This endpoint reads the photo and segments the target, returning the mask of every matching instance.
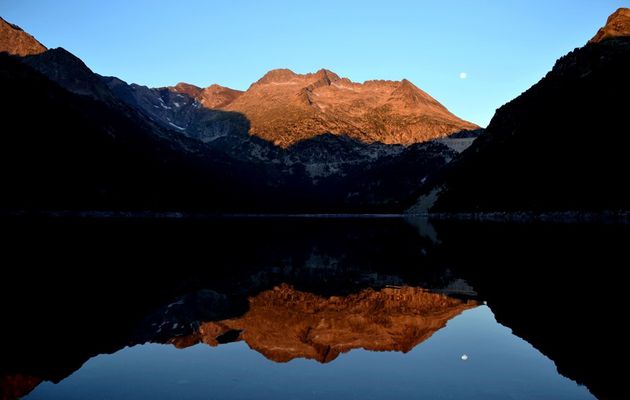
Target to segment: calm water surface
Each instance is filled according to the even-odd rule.
[[[513,335],[510,330],[496,322],[490,309],[483,305],[467,311],[448,322],[447,326],[408,353],[353,350],[330,363],[322,364],[313,360],[295,359],[287,363],[278,363],[271,361],[242,342],[225,344],[214,348],[202,343],[182,350],[169,345],[149,344],[126,348],[111,355],[100,355],[90,360],[79,370],[58,384],[44,383],[31,393],[26,399],[135,399],[140,398],[163,399],[254,399],[316,399],[320,398],[339,399],[427,398],[512,399],[550,398],[557,399],[593,399],[587,389],[558,374],[553,363],[525,341]],[[460,359],[463,354],[469,355],[467,361]]]
[[[0,283],[0,307],[4,328],[0,332],[0,400],[23,399],[380,399],[403,398],[452,399],[547,399],[628,398],[624,374],[611,360],[625,355],[626,337],[615,325],[623,310],[625,288],[620,269],[627,259],[628,227],[588,225],[437,223],[398,219],[258,219],[196,221],[104,220],[9,220],[0,225],[5,242],[1,246],[6,271]]]

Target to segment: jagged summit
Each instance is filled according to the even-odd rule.
[[[316,72],[317,73],[312,74],[313,77],[317,79],[317,81],[323,81],[329,84],[333,82],[341,79],[337,74],[329,70],[325,69],[321,69]],[[311,74],[307,74],[307,76],[311,75]]]
[[[398,83],[396,89],[392,92],[388,101],[389,103],[400,102],[402,107],[407,107],[422,106],[430,108],[436,111],[443,107],[442,105],[426,93],[420,89],[408,80],[404,79]]]
[[[12,55],[23,56],[38,54],[45,52],[47,48],[17,25],[12,24],[0,17],[0,52],[6,52]]]
[[[630,36],[630,8],[620,8],[609,16],[606,23],[588,43],[598,43],[605,40],[617,37]]]
[[[295,80],[311,82],[324,81],[329,84],[334,81],[342,79],[337,74],[329,70],[323,68],[314,73],[299,74],[289,69],[274,69],[266,73],[263,77],[258,80],[255,84],[274,84],[289,83],[295,81]]]

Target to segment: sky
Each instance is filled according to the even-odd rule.
[[[82,59],[92,70],[102,75],[116,76],[126,81],[156,87],[186,82],[204,87],[214,83],[243,90],[273,68],[288,68],[300,74],[326,68],[357,82],[373,79],[408,79],[434,97],[457,115],[485,127],[497,108],[520,94],[545,75],[559,57],[587,42],[605,22],[607,17],[619,7],[630,7],[630,0],[441,0],[437,1],[407,0],[356,1],[244,0],[217,1],[207,0],[0,0],[0,16],[24,29],[49,48],[63,47]]]

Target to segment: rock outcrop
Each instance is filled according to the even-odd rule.
[[[226,107],[233,102],[243,94],[243,92],[215,84],[214,84],[202,90],[198,97],[198,99],[204,107],[221,109]]]
[[[606,23],[588,43],[598,43],[611,38],[619,37],[630,36],[630,8],[620,8],[608,18]]]
[[[19,26],[9,23],[0,17],[0,52],[6,52],[12,55],[23,56],[38,54],[46,51],[46,47],[39,42],[32,36],[24,31]]]

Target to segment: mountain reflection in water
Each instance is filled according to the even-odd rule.
[[[385,398],[389,380],[404,379],[405,393],[436,397],[466,395],[447,388],[470,384],[469,393],[516,397],[588,398],[588,392],[556,373],[550,361],[498,324],[492,316],[551,358],[563,375],[585,385],[599,398],[625,398],[620,371],[604,362],[622,347],[622,332],[609,325],[620,312],[622,281],[614,278],[616,260],[623,260],[628,227],[587,225],[531,225],[452,223],[382,219],[269,219],[219,219],[203,221],[91,220],[8,220],[2,225],[6,271],[0,283],[0,308],[7,328],[0,332],[0,399],[14,399],[33,391],[29,398],[87,398],[99,393],[103,398],[206,398],[212,388],[201,386],[184,396],[166,374],[221,376],[227,381],[208,380],[218,387],[238,378],[228,375],[252,361],[250,373],[287,386],[277,397],[304,397],[299,386],[309,387],[308,377],[337,373],[345,374],[328,395],[341,398],[349,383],[361,378],[381,382],[379,389],[365,387],[357,392],[367,398]],[[133,388],[122,394],[107,378],[113,374],[103,366],[104,362]],[[182,367],[173,373],[167,367],[202,353],[211,359],[194,359],[200,369]],[[256,395],[257,377],[243,383],[246,396]],[[267,358],[264,365],[244,352],[244,344]],[[136,369],[123,367],[137,363],[156,374],[150,377]],[[217,365],[212,359],[235,351],[239,353]],[[308,359],[327,364],[316,370],[302,363]],[[226,386],[222,398],[239,397]],[[471,357],[467,362],[460,359],[465,352]],[[478,305],[486,299],[490,308]],[[367,357],[374,366],[361,363]],[[368,357],[366,351],[379,351]]]
[[[385,288],[379,291],[369,289],[344,297],[336,296],[325,298],[296,290],[286,284],[249,298],[249,309],[242,317],[218,321],[201,323],[197,331],[190,335],[172,338],[169,342],[181,348],[202,342],[215,347],[231,333],[235,333],[232,340],[244,340],[252,348],[271,360],[278,362],[286,362],[296,358],[313,359],[323,363],[332,361],[342,353],[359,348],[372,351],[394,351],[407,352],[445,326],[447,321],[465,310],[477,306],[475,301],[465,301],[411,287]]]

